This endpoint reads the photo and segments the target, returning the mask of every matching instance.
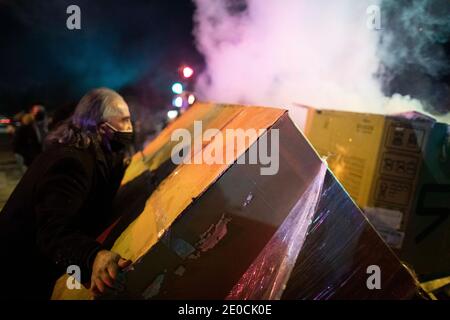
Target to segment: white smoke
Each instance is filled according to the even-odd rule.
[[[387,113],[413,110],[424,111],[421,103],[414,99],[397,95],[393,99],[383,96],[380,83],[374,76],[379,67],[379,60],[377,56],[377,44],[381,30],[374,30],[368,27],[368,20],[373,18],[366,11],[369,6],[379,5],[379,0],[341,0],[337,1],[315,0],[194,0],[197,7],[194,19],[196,24],[195,33],[198,48],[206,59],[206,70],[199,76],[196,86],[197,93],[201,99],[222,102],[274,106],[290,109],[292,117],[301,125],[303,111],[295,104],[303,104],[317,108],[345,110],[386,114]]]

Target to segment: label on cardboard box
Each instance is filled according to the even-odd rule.
[[[399,231],[386,228],[387,229],[381,228],[376,228],[378,232],[384,240],[391,248],[400,249],[402,248],[405,233]]]
[[[400,229],[403,217],[402,211],[382,208],[365,207],[364,211],[366,215],[370,221],[376,228],[380,227],[381,228],[386,228],[396,230]]]
[[[405,150],[405,151],[420,152],[424,142],[425,130],[420,128],[413,128],[395,124],[390,125],[386,143],[386,147]]]
[[[411,198],[411,194],[413,185],[411,181],[394,180],[381,178],[377,182],[375,197],[376,201],[402,206],[408,205]]]
[[[397,230],[400,229],[403,217],[403,213],[398,210],[387,209],[378,207],[364,207],[364,212],[369,220],[387,244],[391,247],[397,249],[401,249],[403,244],[404,236],[404,232]]]
[[[418,171],[419,167],[420,159],[416,157],[409,155],[402,154],[393,152],[386,152],[382,154],[381,165],[381,173],[383,174],[401,177],[402,178],[409,178],[414,179]]]

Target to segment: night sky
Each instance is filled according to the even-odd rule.
[[[177,77],[177,69],[180,64],[189,64],[199,69],[204,65],[200,54],[196,51],[192,34],[194,5],[190,0],[153,1],[143,0],[69,0],[0,0],[0,113],[11,115],[36,103],[44,104],[50,111],[75,102],[88,90],[95,87],[105,86],[118,90],[125,95],[134,95],[140,103],[151,109],[162,109],[170,100],[170,85]],[[81,9],[81,30],[67,30],[66,21],[69,16],[65,11],[70,4],[77,4]]]
[[[171,101],[170,85],[178,78],[177,69],[182,64],[192,65],[199,75],[205,64],[203,58],[197,51],[192,33],[194,4],[189,0],[0,0],[0,113],[10,116],[37,103],[45,105],[49,111],[68,107],[72,108],[85,92],[96,87],[105,86],[118,90],[129,101],[152,112],[165,109]],[[393,41],[385,43],[382,52],[388,53],[387,59],[381,54],[381,66],[379,74],[384,92],[388,97],[397,92],[421,100],[428,110],[444,113],[449,111],[450,88],[449,45],[450,25],[446,19],[450,12],[446,0],[413,1],[416,5],[408,6],[409,0],[399,1],[383,0],[383,11],[386,15],[386,32]],[[68,30],[66,26],[67,15],[66,10],[71,3],[81,7],[81,30]],[[240,12],[246,8],[244,0],[230,0],[222,3]],[[410,20],[404,17],[416,17],[412,21],[428,31],[421,33],[411,26]],[[429,3],[426,17],[423,11],[414,12],[425,6],[420,3]],[[402,52],[407,52],[408,59],[393,59],[390,57],[400,57]]]

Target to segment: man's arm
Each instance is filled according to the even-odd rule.
[[[99,287],[110,286],[114,280],[105,270],[113,269],[116,277],[120,256],[107,250],[101,244],[94,239],[80,232],[77,227],[80,223],[81,210],[89,195],[93,173],[76,158],[64,158],[55,162],[51,167],[37,187],[35,205],[37,230],[37,243],[42,252],[52,259],[55,263],[64,269],[70,265],[80,266],[82,283],[88,283],[92,275]]]
[[[35,192],[35,205],[37,232],[37,244],[41,251],[59,266],[65,268],[70,265],[77,265],[81,268],[83,281],[91,270],[93,259],[98,251],[101,250],[101,244],[90,237],[79,232],[77,226],[80,222],[81,209],[89,194],[91,185],[91,175],[78,159],[72,158],[63,158],[55,162],[37,185]]]

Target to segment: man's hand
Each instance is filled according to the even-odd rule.
[[[129,266],[133,261],[121,258],[121,256],[116,253],[106,250],[102,250],[97,253],[93,265],[93,269],[91,277],[91,284],[90,291],[95,297],[100,295],[110,288],[114,290],[120,289],[123,287],[123,283],[119,283],[118,275],[121,270]]]

